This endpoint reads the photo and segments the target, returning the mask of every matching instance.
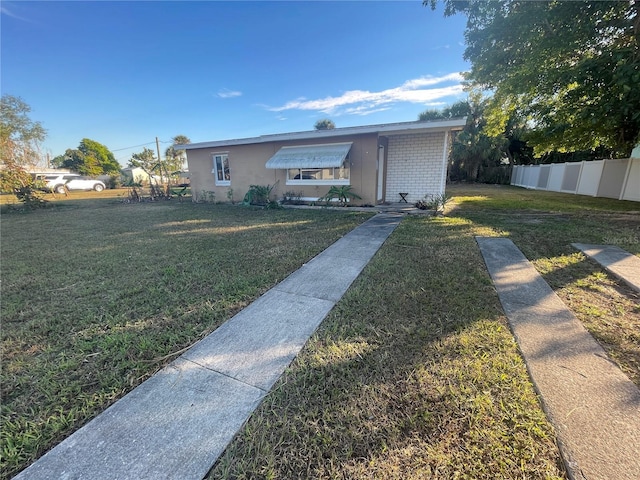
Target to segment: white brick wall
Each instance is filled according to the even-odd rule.
[[[423,198],[428,194],[443,194],[442,188],[443,170],[443,158],[445,135],[444,131],[435,133],[411,134],[389,136],[387,162],[386,195],[385,201],[394,203],[400,200],[399,192],[408,192],[407,201],[413,203]]]

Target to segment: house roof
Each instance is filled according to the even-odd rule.
[[[338,128],[327,130],[314,130],[310,131],[274,134],[240,139],[234,139],[186,144],[173,146],[177,150],[191,150],[204,148],[254,144],[280,141],[297,140],[320,139],[350,135],[374,133],[389,135],[435,131],[455,130],[460,129],[466,124],[466,117],[453,119],[430,121],[406,122],[398,123],[351,127]]]
[[[352,141],[345,143],[337,143],[317,145],[293,146],[286,146],[279,149],[277,153],[268,160],[265,166],[268,169],[314,168],[331,168],[340,167],[343,163],[352,145]]]

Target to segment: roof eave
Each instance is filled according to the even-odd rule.
[[[304,140],[318,138],[327,138],[350,135],[374,133],[390,135],[408,133],[418,133],[422,131],[454,130],[463,128],[466,123],[466,117],[461,118],[424,122],[409,122],[353,127],[346,127],[327,130],[318,130],[265,135],[241,139],[235,139],[178,145],[174,145],[175,150],[189,150],[251,144],[296,140]]]

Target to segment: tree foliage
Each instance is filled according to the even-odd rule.
[[[34,179],[27,171],[25,167],[39,164],[39,143],[43,141],[47,133],[40,123],[29,118],[30,107],[21,98],[9,95],[3,95],[0,101],[0,191],[4,193],[13,193],[28,208],[42,207],[46,202],[42,199]]]
[[[455,135],[451,148],[448,175],[450,180],[481,181],[496,181],[494,171],[508,160],[513,161],[509,154],[510,141],[505,132],[497,135],[488,135],[485,130],[486,124],[485,112],[487,103],[487,99],[476,93],[472,93],[467,100],[460,101],[441,110],[433,109],[421,113],[418,119],[422,121],[467,117],[466,124],[462,130]]]
[[[0,158],[3,163],[10,162],[14,165],[35,165],[39,163],[39,144],[46,138],[46,131],[40,122],[34,121],[29,118],[30,106],[19,97],[4,94],[1,98],[0,103]]]
[[[27,172],[23,166],[18,164],[12,159],[7,159],[3,161],[3,165],[0,171],[0,192],[7,193],[13,193],[19,201],[23,203],[26,208],[33,209],[43,207],[47,202],[42,198],[42,194],[38,188],[38,182]]]
[[[55,156],[50,163],[57,168],[65,168],[83,175],[96,176],[100,174],[101,170],[95,158],[93,157],[87,157],[78,149],[67,149],[63,155]]]
[[[157,169],[159,164],[158,159],[157,159],[153,150],[148,148],[144,147],[142,152],[132,154],[131,158],[129,161],[129,167],[136,167],[141,168],[148,173],[150,173]]]
[[[613,155],[626,156],[639,139],[640,129],[640,1],[547,1],[543,2],[504,0],[491,1],[475,0],[459,1],[445,0],[445,16],[463,12],[467,18],[465,59],[472,62],[472,70],[465,75],[469,85],[484,90],[492,90],[494,94],[487,107],[488,133],[503,130],[513,112],[529,120],[534,128],[529,140],[534,144],[537,154],[554,151],[592,150],[605,147]],[[433,8],[438,0],[425,0]]]
[[[172,145],[166,149],[165,154],[166,170],[173,174],[185,170],[186,151],[182,149],[178,150],[175,149],[175,145],[185,145],[191,143],[191,141],[186,135],[178,135],[172,138],[173,145]]]
[[[472,113],[472,106],[470,102],[466,100],[461,100],[441,110],[437,109],[429,109],[419,114],[419,120],[424,121],[448,119],[456,118],[467,117]]]
[[[328,130],[335,129],[335,124],[332,120],[328,119],[321,119],[316,122],[314,126],[315,130]]]
[[[121,167],[110,150],[102,144],[90,139],[84,138],[80,143],[78,149],[87,157],[95,158],[103,173],[106,174],[116,173],[120,171]]]
[[[96,176],[103,174],[113,174],[119,172],[121,167],[110,150],[105,146],[96,141],[85,138],[81,140],[77,149],[67,149],[64,154],[56,157],[52,160],[52,164],[60,168],[66,168],[84,175]]]

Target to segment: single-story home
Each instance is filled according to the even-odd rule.
[[[159,175],[149,175],[143,168],[139,167],[125,167],[120,170],[121,176],[124,183],[127,184],[131,182],[138,183],[145,185],[149,185],[153,181],[154,184],[161,184],[164,182],[164,178]]]
[[[361,199],[352,201],[353,205],[369,205],[400,202],[404,197],[408,203],[413,203],[429,195],[444,194],[452,131],[462,130],[466,118],[423,122],[408,122],[267,135],[251,138],[215,141],[178,145],[173,148],[186,150],[194,202],[211,196],[212,191],[219,200],[230,198],[230,188],[235,200],[241,200],[252,185],[275,185],[272,195],[277,199],[295,192],[295,197],[311,202],[323,197],[332,186],[349,186]]]

